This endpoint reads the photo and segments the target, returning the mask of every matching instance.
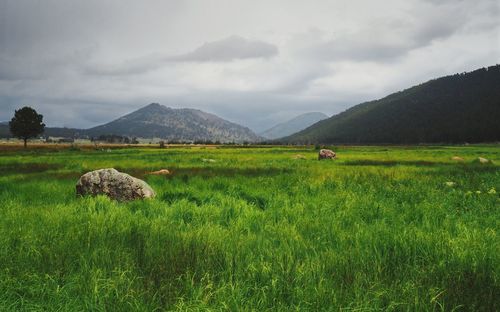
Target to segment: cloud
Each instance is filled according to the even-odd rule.
[[[232,36],[218,41],[210,42],[204,44],[198,48],[191,52],[186,54],[167,58],[172,61],[205,62],[227,62],[240,59],[269,58],[278,55],[278,48],[274,45],[262,41],[254,40],[248,40],[239,36]]]
[[[79,70],[79,65],[85,63],[92,53],[92,48],[86,48],[70,52],[66,51],[58,55],[35,55],[27,57],[23,55],[0,53],[0,81],[12,81],[35,80],[40,80],[52,76],[64,76]]]
[[[304,56],[326,61],[351,61],[364,62],[368,61],[377,62],[393,62],[406,55],[414,50],[426,47],[430,45],[437,40],[443,40],[453,35],[460,30],[464,24],[465,16],[459,12],[455,12],[453,19],[443,19],[437,14],[429,14],[410,20],[399,19],[388,21],[379,20],[371,22],[362,29],[352,33],[342,33],[330,39],[322,39],[316,43],[304,49],[301,53]]]
[[[0,1],[0,120],[10,119],[14,109],[26,105],[32,106],[45,116],[47,125],[89,127],[108,121],[152,102],[157,102],[174,107],[198,108],[246,125],[258,131],[307,111],[321,111],[330,115],[363,101],[378,98],[432,78],[498,63],[500,55],[500,13],[498,0],[387,0],[383,2],[363,0],[339,1],[324,0],[306,1],[271,0],[262,1],[222,0],[205,1],[191,0],[163,0],[80,1],[40,0]]]
[[[138,74],[153,70],[173,63],[194,62],[229,62],[237,60],[254,59],[265,59],[273,57],[278,54],[278,49],[275,45],[259,40],[251,40],[238,36],[234,35],[221,40],[205,43],[191,52],[172,56],[163,56],[157,53],[152,55],[126,61],[117,65],[92,65],[87,69],[87,73],[101,75],[121,75]]]
[[[439,6],[450,5],[450,4],[454,5],[458,4],[460,5],[464,5],[462,4],[469,1],[467,0],[424,0],[424,2],[430,3],[434,5]],[[472,3],[472,5],[474,5],[488,3],[498,3],[497,0],[477,0]]]
[[[391,63],[400,61],[419,49],[425,49],[439,42],[446,41],[455,36],[461,36],[468,32],[477,35],[481,32],[496,32],[498,37],[500,13],[500,2],[496,0],[480,0],[476,1],[454,0],[426,0],[408,6],[389,18],[377,16],[374,12],[373,18],[365,20],[356,27],[334,29],[329,32],[315,30],[305,33],[299,37],[302,42],[309,40],[309,44],[297,50],[299,56],[329,62],[340,62],[344,61],[361,62],[372,62]],[[310,38],[306,39],[302,38],[307,34]]]

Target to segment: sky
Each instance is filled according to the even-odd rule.
[[[241,124],[259,132],[302,113],[317,111],[332,115],[367,100],[373,100],[440,76],[463,72],[500,63],[500,0],[389,0],[381,1],[359,0],[342,1],[306,0],[141,0],[0,0],[0,120],[10,120],[15,109],[29,105],[42,114],[47,125],[85,128],[102,124],[153,102],[176,108],[186,107],[200,109]]]

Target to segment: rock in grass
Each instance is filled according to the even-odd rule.
[[[318,160],[329,159],[335,159],[336,157],[336,153],[330,150],[326,149],[321,149],[319,152],[318,156]]]
[[[148,174],[155,175],[169,175],[172,173],[167,169],[162,169],[160,170],[151,172]]]
[[[487,164],[491,163],[491,160],[481,157],[479,157],[478,156],[477,161],[482,164]]]
[[[450,159],[456,161],[462,162],[465,160],[461,157],[457,156],[454,156]]]
[[[154,190],[145,182],[141,180],[124,173],[119,172],[112,168],[92,171],[85,174],[78,180],[76,187],[76,194],[82,196],[89,195],[93,196],[100,195],[105,195],[118,201],[129,201],[139,199],[151,198],[155,196]]]

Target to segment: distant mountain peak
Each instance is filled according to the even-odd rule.
[[[285,137],[302,130],[321,120],[328,118],[326,114],[319,112],[309,112],[297,116],[285,122],[278,124],[267,130],[259,134],[268,139],[277,139],[283,137]]]
[[[169,108],[165,106],[158,103],[152,103],[147,105],[143,107],[142,107],[135,111],[135,112],[140,111],[160,111],[164,109],[168,109]],[[134,113],[133,111],[132,113]]]
[[[154,138],[160,138],[173,141],[209,141],[232,142],[241,142],[245,141],[252,142],[258,141],[259,137],[249,129],[240,125],[225,120],[213,114],[207,113],[197,109],[183,108],[173,108],[167,107],[158,103],[152,103],[106,124],[86,130],[89,135],[94,136],[109,134],[134,137]]]

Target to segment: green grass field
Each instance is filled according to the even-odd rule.
[[[318,162],[316,150],[303,148],[136,149],[92,150],[82,151],[74,150],[0,151],[0,311],[83,311],[244,310],[319,311],[500,311],[500,146],[476,146],[457,147],[335,147],[339,160]],[[147,181],[159,194],[154,200],[119,203],[103,197],[79,198],[75,197],[75,185],[80,175],[89,170],[112,167]],[[171,176],[148,176],[146,172],[164,168],[174,171]],[[486,165],[472,162],[479,156],[494,160],[494,164]],[[465,163],[450,160],[452,156],[464,157]],[[307,159],[292,159],[297,154],[303,154]],[[205,157],[216,162],[203,162]]]

